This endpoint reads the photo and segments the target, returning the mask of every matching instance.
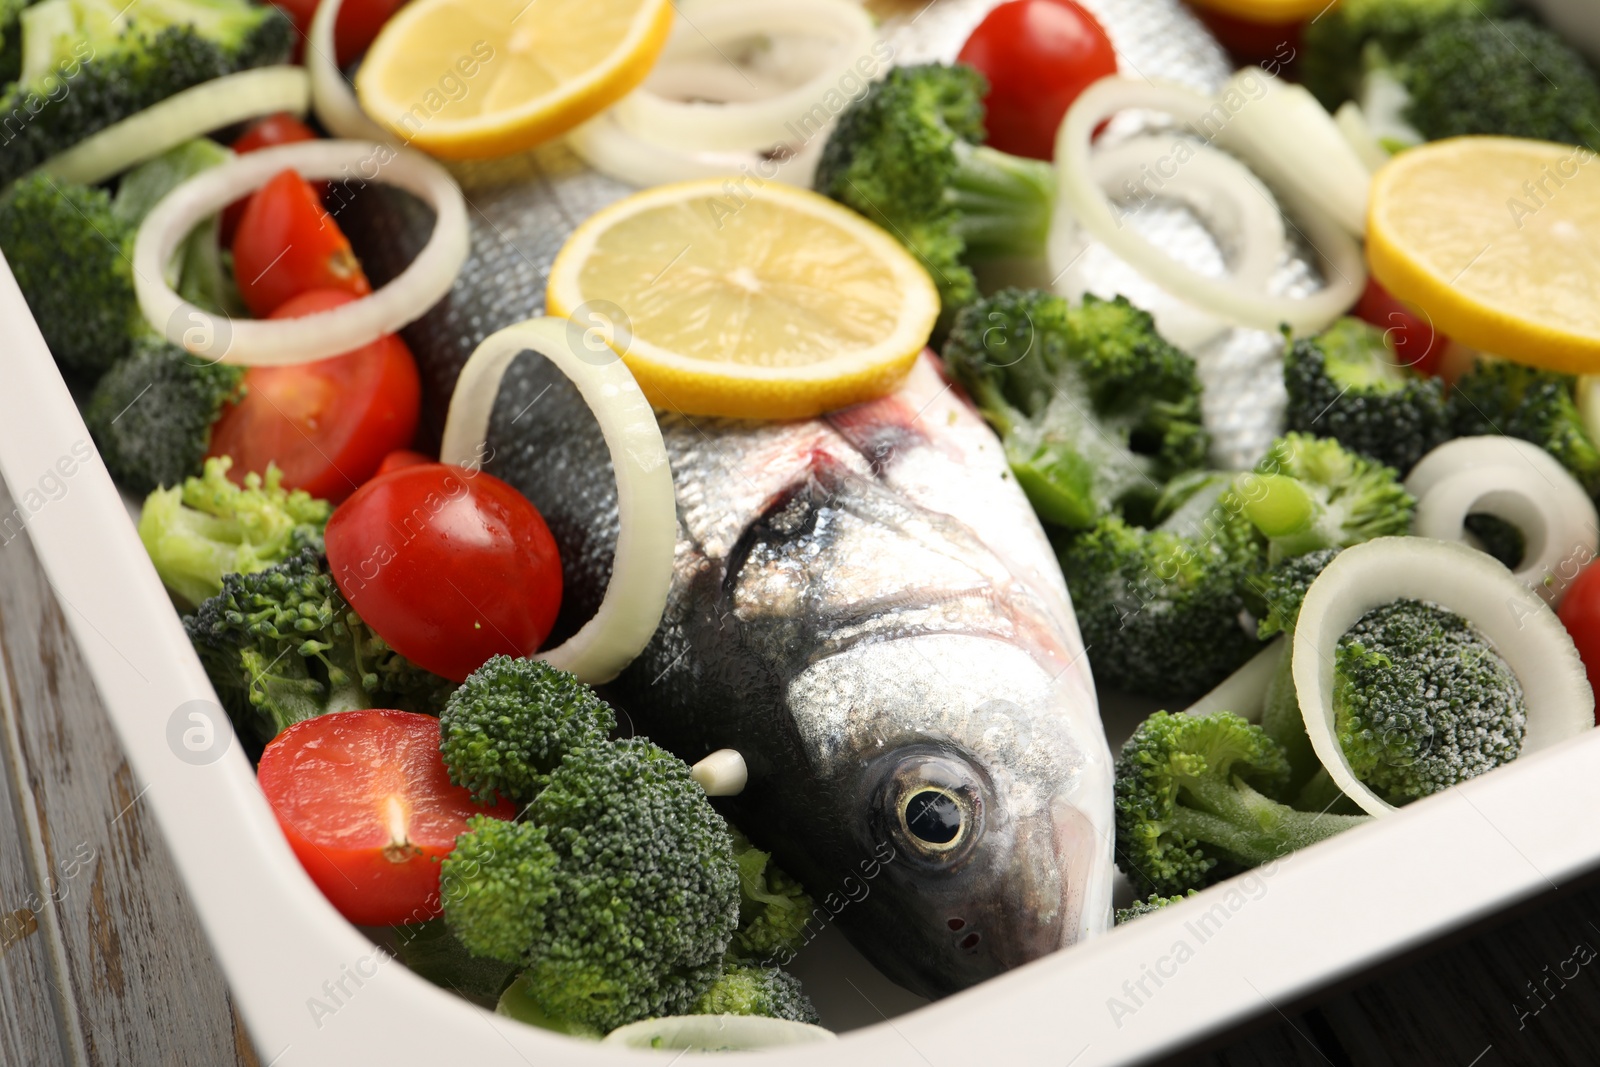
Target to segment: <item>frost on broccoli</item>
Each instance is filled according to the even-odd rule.
[[[1142,894],[1178,895],[1270,861],[1366,821],[1365,817],[1297,811],[1279,800],[1291,773],[1282,749],[1262,729],[1227,711],[1201,716],[1157,712],[1143,722],[1123,747],[1116,763],[1115,804],[1117,862]]]
[[[944,362],[1003,439],[1011,469],[1042,519],[1056,525],[1085,529],[1112,512],[1144,523],[1169,480],[1204,465],[1210,440],[1201,419],[1201,389],[1192,359],[1159,336],[1151,316],[1121,297],[1107,302],[1089,294],[1078,308],[1048,291],[1009,289],[963,310],[943,350]]]
[[[1526,728],[1526,710],[1521,683],[1492,645],[1462,616],[1423,601],[1399,600],[1368,612],[1337,643],[1333,700],[1336,734],[1356,776],[1383,798],[1396,805],[1451,787],[1517,758]]]
[[[1010,155],[983,145],[985,78],[970,66],[931,64],[895,67],[842,113],[822,153],[814,188],[876,222],[908,248],[927,268],[942,298],[941,330],[948,329],[956,313],[979,295],[970,264],[989,258],[1039,256],[1047,239],[1055,188],[1054,172],[1049,164]]]
[[[1398,365],[1385,331],[1356,319],[1345,318],[1318,337],[1297,339],[1289,345],[1285,359],[1285,382],[1288,398],[1286,418],[1288,430],[1317,434],[1337,440],[1348,449],[1406,474],[1425,454],[1452,437],[1442,382]]]
[[[600,743],[568,752],[517,823],[476,816],[441,867],[441,895],[450,929],[472,953],[525,966],[520,988],[545,1016],[558,1024],[603,1032],[639,1019],[689,1013],[723,973],[724,959],[740,920],[739,874],[728,829],[682,761],[645,739]]]
[[[419,668],[393,650],[355,614],[339,592],[321,557],[309,547],[282,563],[254,573],[225,575],[222,590],[184,619],[185,629],[235,726],[267,742],[296,722],[326,713],[377,706],[437,714],[453,684]]]
[[[202,477],[191,477],[170,488],[152,491],[144,502],[138,527],[140,538],[166,588],[175,599],[192,608],[221,592],[225,574],[252,573],[277,564],[307,548],[322,552],[322,532],[331,513],[331,505],[300,490],[283,489],[280,470],[270,464],[265,476],[252,472],[245,476],[243,487],[228,479],[231,457],[207,459]]]
[[[614,710],[574,676],[539,660],[496,655],[471,674],[450,697],[440,715],[441,755],[454,783],[470,789],[478,799],[487,801],[497,794],[517,803],[528,803],[545,785],[568,752],[605,741],[616,724]]]
[[[1197,894],[1197,890],[1191,889],[1185,894],[1169,896],[1154,894],[1134,902],[1127,907],[1115,909],[1114,921],[1117,926],[1142,916],[1153,913],[1173,904],[1179,903]]]

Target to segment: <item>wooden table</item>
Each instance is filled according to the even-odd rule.
[[[0,545],[0,862],[0,1067],[52,1067],[57,1064],[210,1067],[259,1063],[192,912],[159,831],[140,804],[140,791],[121,755],[93,685],[25,536]],[[1263,1015],[1241,1031],[1169,1062],[1226,1065],[1419,1065],[1449,1067],[1600,1064],[1600,878],[1535,903],[1448,948],[1432,947],[1400,965],[1304,1004],[1263,1005]],[[1584,829],[1597,812],[1556,816]],[[1308,920],[1305,951],[1315,952],[1315,923]],[[11,515],[12,502],[0,486],[0,515]]]

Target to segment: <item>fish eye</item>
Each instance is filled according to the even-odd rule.
[[[946,790],[929,787],[907,795],[900,812],[901,823],[906,832],[929,848],[940,849],[951,847],[957,842],[965,820],[960,802]]]
[[[962,861],[982,834],[984,819],[983,793],[976,772],[961,758],[930,752],[901,757],[881,780],[878,809],[891,834],[912,857],[943,867],[950,867]]]

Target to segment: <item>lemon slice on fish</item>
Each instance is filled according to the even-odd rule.
[[[616,102],[642,82],[666,43],[674,12],[669,0],[412,0],[384,25],[357,73],[355,84],[362,107],[371,117],[415,147],[446,158],[476,158],[509,155],[563,134]]]
[[[685,414],[761,418],[802,418],[883,395],[899,385],[930,337],[940,306],[936,289],[925,270],[894,238],[848,209],[805,189],[747,178],[702,180],[658,187],[621,200],[591,217],[573,233],[552,264],[547,290],[547,309],[572,320],[602,352],[607,344],[622,356],[652,405]]]
[[[1500,137],[1461,137],[1404,151],[1376,174],[1370,191],[1367,253],[1374,275],[1393,295],[1422,309],[1440,332],[1466,345],[1527,364],[1574,373],[1600,372],[1600,300],[1596,299],[1596,279],[1600,277],[1600,162],[1590,148]]]

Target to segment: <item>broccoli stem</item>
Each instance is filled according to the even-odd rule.
[[[1304,812],[1357,812],[1361,810],[1341,790],[1325,767],[1319,767],[1294,798],[1293,807]]]
[[[1267,734],[1283,748],[1291,769],[1286,795],[1294,795],[1319,773],[1327,775],[1308,736],[1298,702],[1292,670],[1293,650],[1290,644],[1284,651],[1268,687],[1260,725]],[[1297,802],[1294,807],[1304,807]]]
[[[1320,503],[1299,480],[1285,475],[1273,474],[1258,474],[1242,479],[1241,494],[1245,517],[1271,541],[1275,552],[1285,557],[1303,554],[1321,546],[1321,534],[1317,521],[1322,509]]]
[[[1195,806],[1180,805],[1172,815],[1172,829],[1185,837],[1208,844],[1244,866],[1256,867],[1325,839],[1364,821],[1369,817],[1300,812],[1265,796],[1235,776],[1230,783],[1213,779],[1185,779],[1183,789]]]
[[[1051,164],[1015,156],[988,147],[959,141],[954,145],[957,167],[946,197],[959,214],[953,226],[974,258],[1042,256],[1047,241],[1056,189],[1055,173]]]

